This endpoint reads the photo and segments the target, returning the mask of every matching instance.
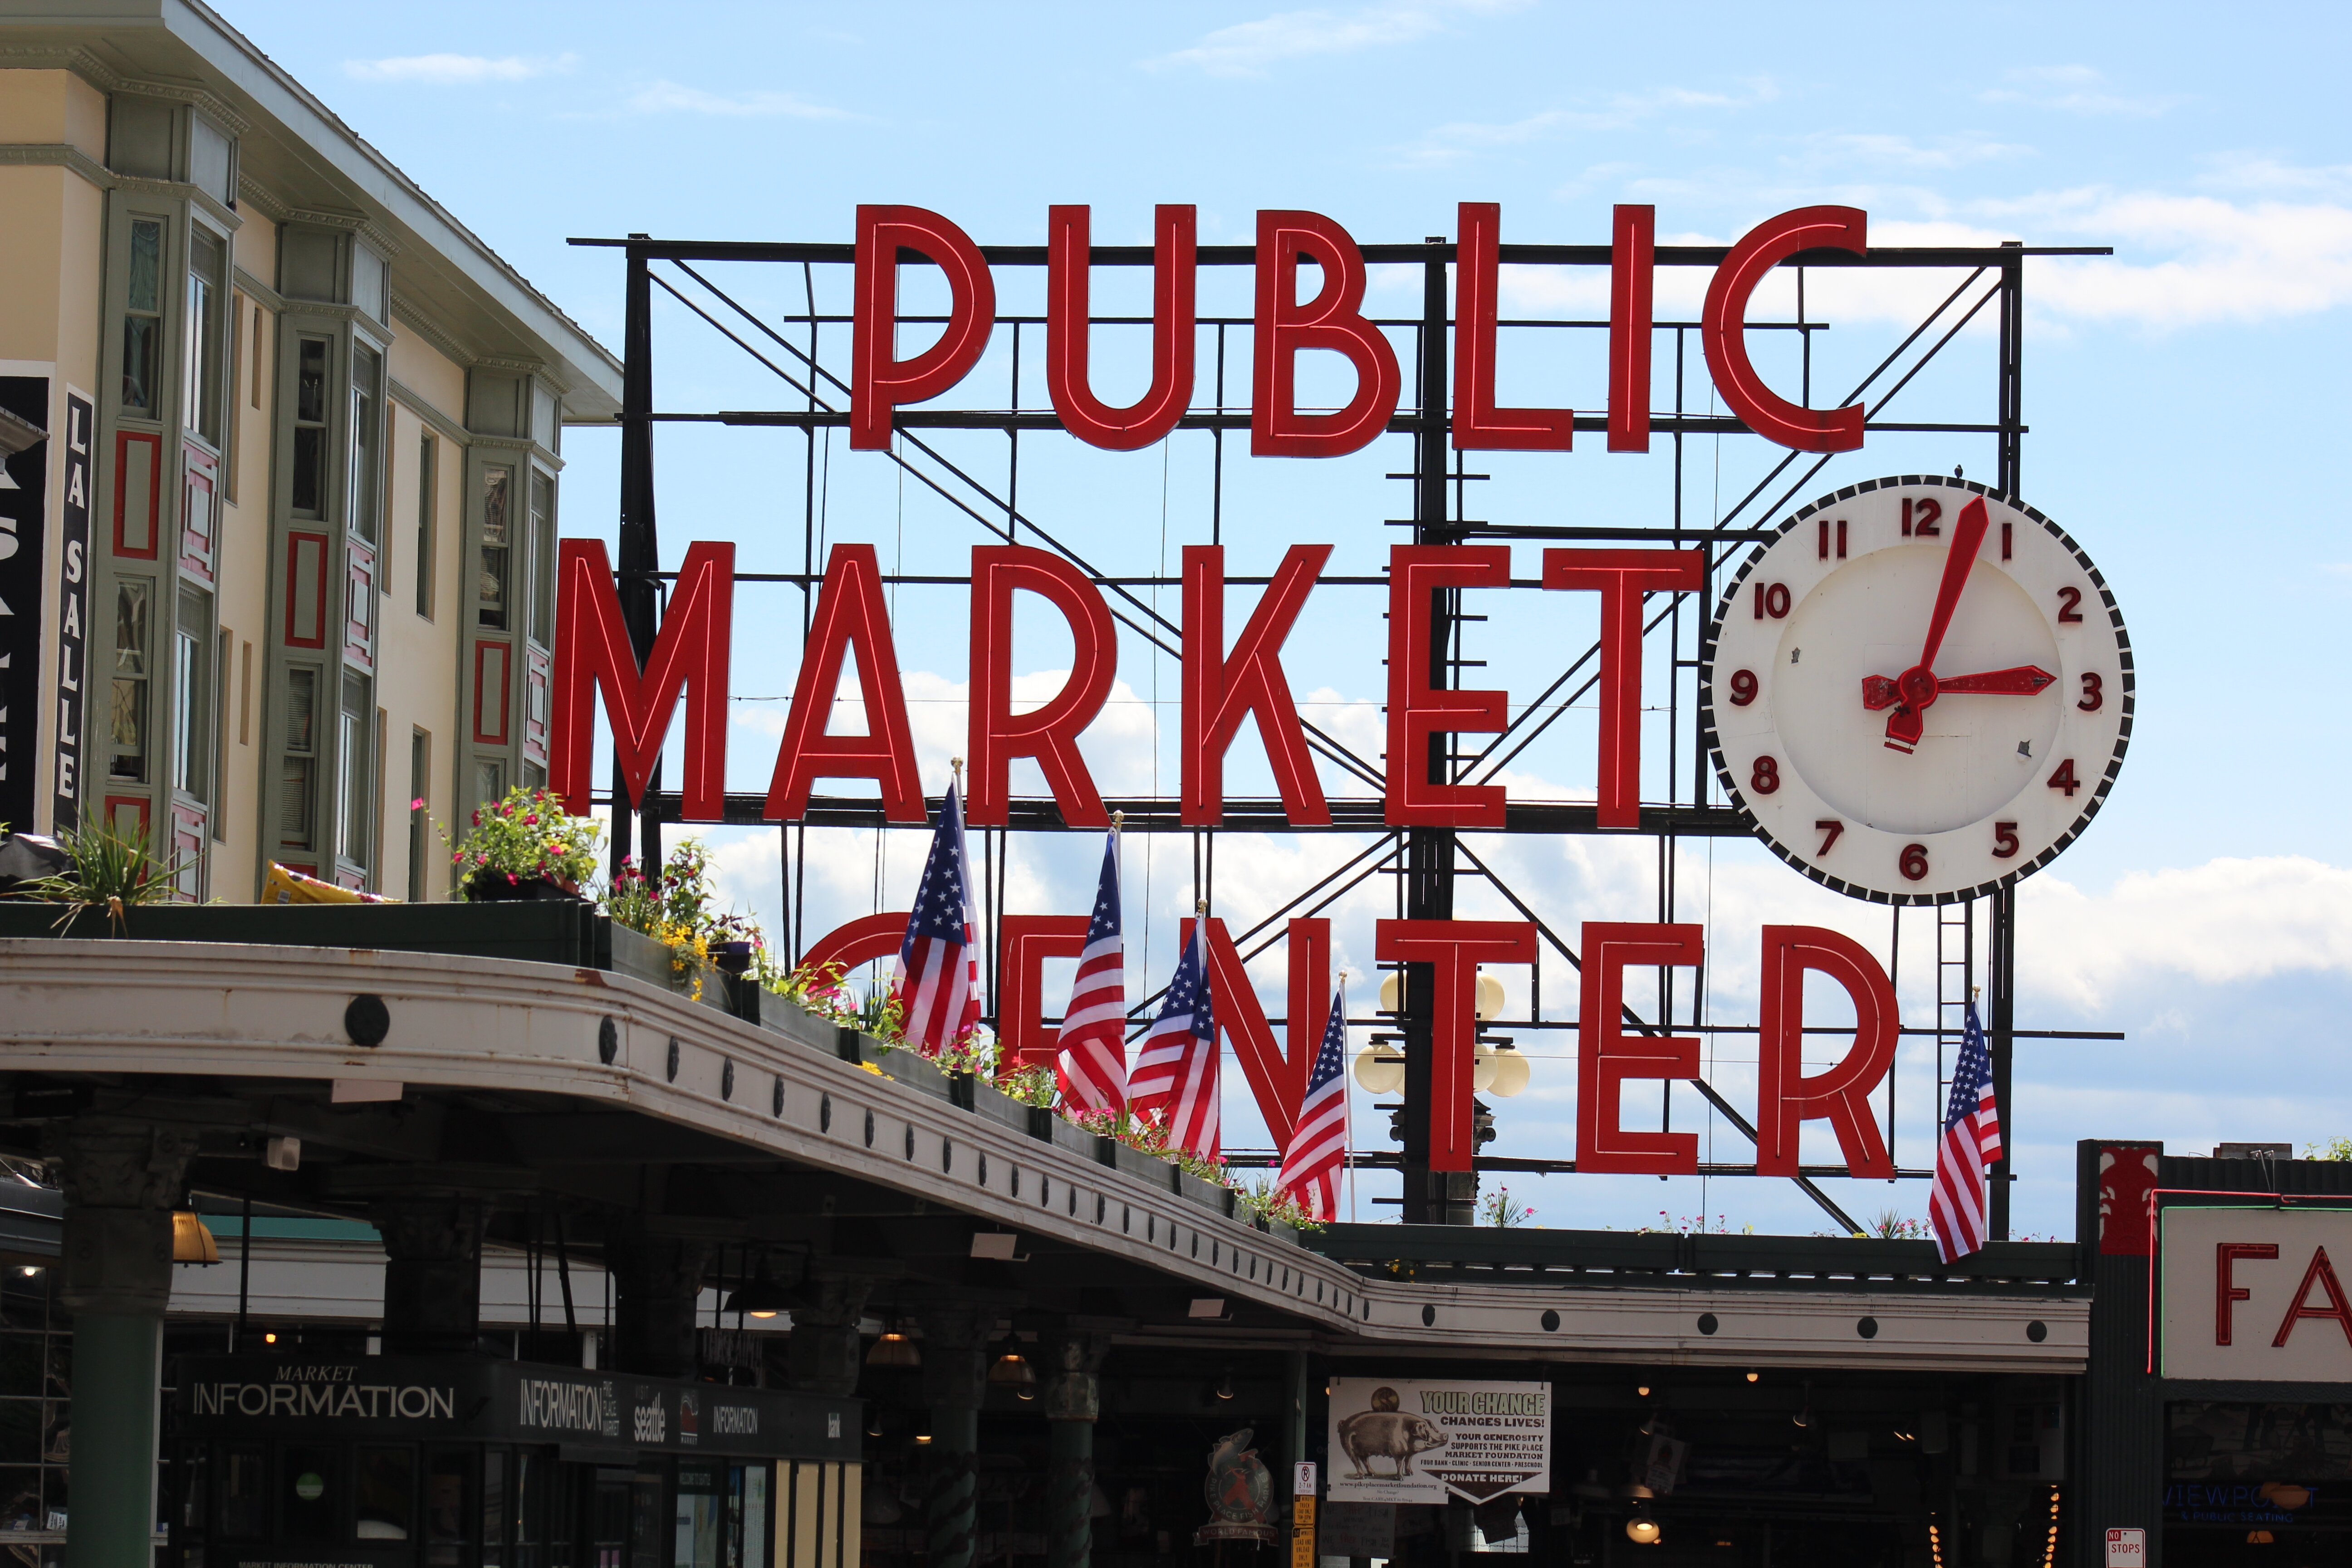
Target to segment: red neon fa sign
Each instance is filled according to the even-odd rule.
[[[1402,395],[1400,366],[1385,336],[1361,310],[1367,275],[1360,247],[1338,222],[1311,211],[1265,210],[1257,213],[1251,451],[1257,456],[1330,458],[1358,451],[1387,428]],[[853,449],[887,449],[897,407],[942,396],[980,362],[992,333],[995,290],[982,248],[951,219],[919,206],[860,205],[856,220],[850,432]],[[1196,216],[1191,205],[1160,205],[1155,212],[1152,381],[1142,399],[1122,409],[1097,400],[1088,381],[1089,207],[1048,209],[1047,385],[1056,415],[1072,436],[1100,448],[1133,451],[1175,429],[1192,394]],[[1797,450],[1828,453],[1859,449],[1864,437],[1863,405],[1818,411],[1787,400],[1766,384],[1747,355],[1744,319],[1754,290],[1773,267],[1805,249],[1867,250],[1867,215],[1858,208],[1823,205],[1791,210],[1763,221],[1737,241],[1715,272],[1706,296],[1701,337],[1711,376],[1726,406],[1760,437]],[[1570,450],[1574,419],[1569,408],[1508,408],[1496,405],[1500,212],[1497,203],[1460,203],[1452,437],[1455,449]],[[1614,209],[1611,251],[1608,450],[1648,451],[1654,208],[1622,205]],[[938,340],[909,360],[896,357],[898,268],[909,253],[940,268],[950,288],[949,319]],[[1302,413],[1293,394],[1297,358],[1303,350],[1330,350],[1349,360],[1357,383],[1349,403],[1333,414]],[[1312,261],[1322,281],[1312,300],[1298,299],[1300,264]]]

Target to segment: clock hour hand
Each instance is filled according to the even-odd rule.
[[[2035,695],[2055,681],[2055,676],[2031,665],[1964,676],[1937,678],[1937,695]],[[1898,680],[1884,676],[1866,676],[1862,680],[1864,708],[1874,711],[1894,706],[1903,700]]]

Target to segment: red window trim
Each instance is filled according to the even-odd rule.
[[[284,630],[285,644],[291,647],[323,650],[326,642],[327,618],[327,570],[331,552],[329,535],[320,531],[295,531],[288,534]],[[317,545],[317,566],[315,575],[316,631],[311,637],[299,636],[296,620],[299,599],[295,587],[304,542]]]
[[[486,638],[476,641],[473,678],[473,740],[476,744],[499,746],[508,745],[510,728],[511,659],[513,645],[505,641]],[[501,651],[504,674],[497,692],[499,725],[495,732],[485,730],[484,670],[487,651],[494,647]]]
[[[157,560],[160,547],[163,437],[160,434],[118,430],[116,443],[116,464],[113,505],[113,551],[117,556],[128,559]],[[127,547],[124,529],[130,445],[135,441],[149,447],[148,548],[139,550]]]

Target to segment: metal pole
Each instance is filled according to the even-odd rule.
[[[1430,1171],[1434,966],[1412,963],[1405,970],[1402,1020],[1406,1063],[1403,1090],[1402,1217],[1407,1224],[1469,1223],[1475,1207],[1475,1176]],[[1447,267],[1440,252],[1424,265],[1424,310],[1419,335],[1420,402],[1414,473],[1414,541],[1418,545],[1453,542],[1445,514],[1447,424]],[[1418,920],[1450,920],[1453,910],[1454,842],[1451,829],[1415,827],[1407,832],[1404,917]],[[1453,685],[1454,591],[1437,590],[1433,598],[1428,679],[1433,689]],[[1433,734],[1423,764],[1431,782],[1452,782],[1450,737]],[[1391,767],[1415,765],[1415,759],[1391,757]],[[1444,237],[1429,237],[1432,246],[1444,246]]]
[[[654,500],[649,263],[634,245],[627,254],[624,337],[625,355],[616,572],[618,598],[634,652],[641,667],[656,641],[658,557]],[[633,826],[642,826],[644,862],[650,871],[659,861],[659,831],[651,804],[658,784],[658,766],[649,784],[642,824],[635,823],[616,757],[614,773],[612,816],[614,870],[632,853]]]
[[[232,1343],[232,1352],[241,1352],[247,1331],[252,1228],[252,1201],[248,1194],[241,1199],[239,1279],[237,1315]]]
[[[1989,1051],[2000,1123],[2002,1155],[1991,1171],[1988,1239],[2007,1240],[2011,1233],[2011,1152],[2017,1145],[2017,1127],[2011,1093],[2015,1017],[2016,900],[2013,886],[1992,896],[1987,974],[1990,988]],[[2003,262],[2000,285],[2000,450],[1997,486],[2006,496],[2018,496],[2021,461],[2021,415],[2022,254]]]

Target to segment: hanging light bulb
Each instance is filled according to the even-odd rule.
[[[1392,1015],[1402,1012],[1402,998],[1401,974],[1392,971],[1383,977],[1378,991],[1379,1011]]]
[[[1513,1098],[1525,1091],[1530,1082],[1531,1069],[1528,1058],[1507,1044],[1496,1046],[1493,1053],[1490,1082],[1486,1091],[1498,1098]]]
[[[1391,1042],[1380,1041],[1357,1055],[1354,1070],[1357,1084],[1368,1092],[1377,1096],[1394,1094],[1402,1089],[1405,1072],[1404,1056]]]
[[[921,1364],[920,1349],[905,1334],[893,1328],[882,1333],[866,1357],[866,1364],[891,1367],[916,1367]]]
[[[1656,1544],[1661,1541],[1663,1532],[1657,1521],[1649,1515],[1646,1506],[1642,1506],[1625,1525],[1625,1532],[1629,1540],[1637,1544],[1646,1545]]]
[[[1013,1387],[1019,1397],[1025,1399],[1034,1397],[1034,1388],[1037,1380],[1034,1371],[1023,1356],[1014,1352],[1006,1352],[992,1365],[987,1375],[987,1382],[993,1385]]]
[[[1745,1373],[1745,1380],[1752,1384],[1759,1381],[1760,1375],[1759,1372],[1751,1370]]]
[[[1228,1368],[1214,1390],[1215,1397],[1221,1401],[1232,1401],[1236,1395],[1232,1372]]]
[[[1490,1021],[1502,1014],[1505,1001],[1505,989],[1499,978],[1483,972],[1478,974],[1475,988],[1474,1006],[1476,1017],[1481,1023]]]

